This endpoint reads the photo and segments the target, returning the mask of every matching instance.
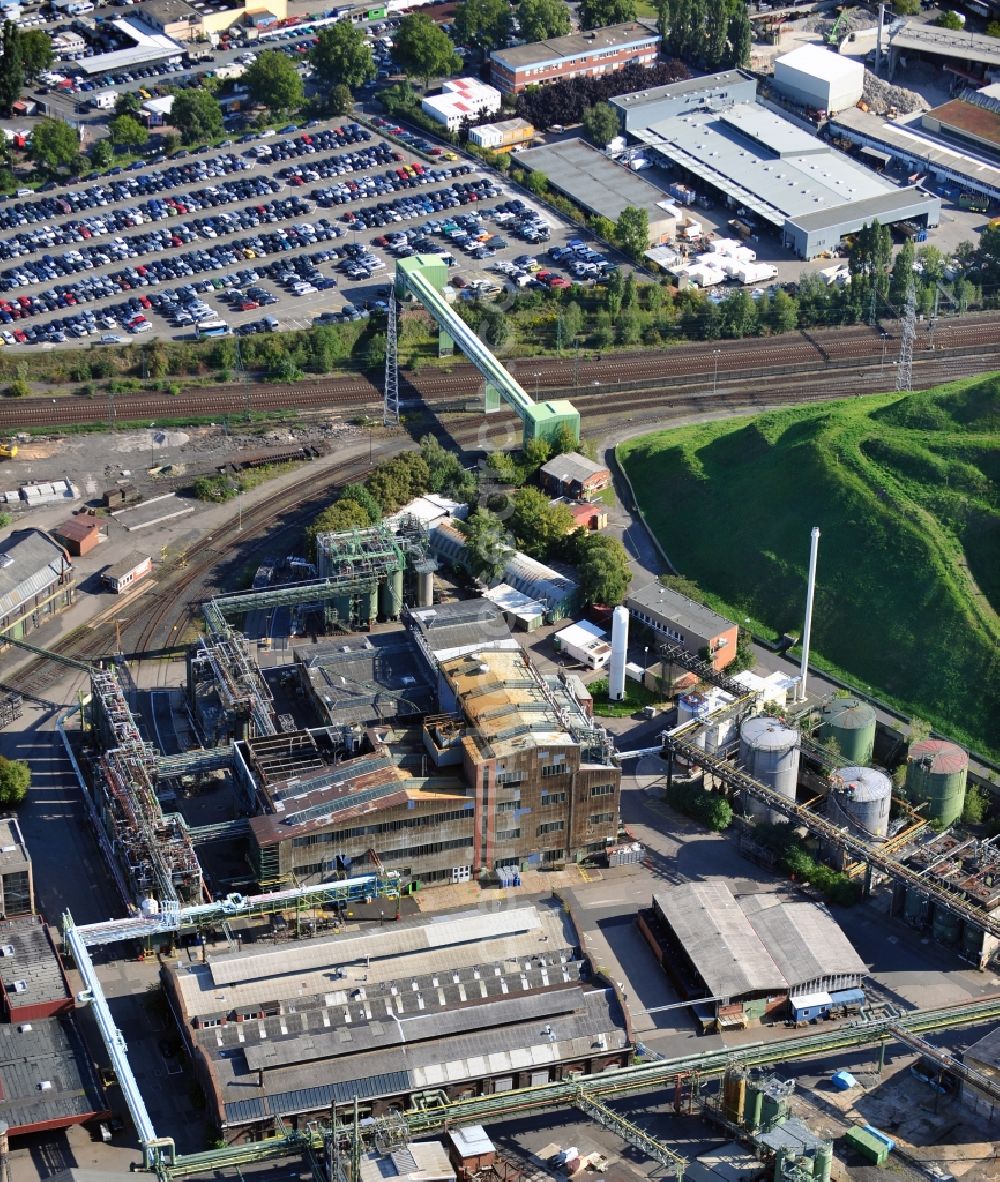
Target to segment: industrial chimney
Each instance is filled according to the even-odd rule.
[[[612,630],[612,647],[609,668],[609,681],[608,695],[610,701],[621,701],[625,696],[625,667],[627,659],[629,628],[629,611],[623,605],[614,608]]]
[[[807,585],[807,595],[805,617],[802,641],[802,651],[798,697],[799,702],[805,700],[807,687],[809,657],[810,653],[812,619],[820,532],[819,528],[814,526],[811,531],[810,552]]]

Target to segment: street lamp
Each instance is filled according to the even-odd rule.
[[[721,353],[721,349],[715,349],[712,351],[713,359],[713,386],[712,393],[714,398],[717,391],[717,382],[719,357]]]

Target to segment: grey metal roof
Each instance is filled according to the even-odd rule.
[[[13,873],[20,869],[25,869],[31,865],[31,859],[26,847],[16,818],[12,817],[0,818],[0,869],[5,873]]]
[[[469,650],[503,644],[516,647],[517,643],[513,637],[501,611],[487,598],[469,600],[438,604],[431,608],[414,610],[411,614],[425,647],[435,655]]]
[[[993,1072],[1000,1070],[1000,1024],[985,1036],[967,1048],[963,1055],[963,1061],[981,1065]]]
[[[810,901],[787,901],[768,893],[741,897],[740,907],[792,990],[824,977],[857,975],[865,976],[869,970],[826,907]]]
[[[388,633],[377,633],[365,638],[366,643],[347,642],[311,648],[303,661],[301,649],[296,655],[304,668],[314,691],[324,704],[330,725],[345,725],[422,714],[434,708],[435,700],[434,685],[416,643],[403,627]]]
[[[709,185],[734,199],[776,226],[818,210],[897,192],[891,183],[756,103],[736,103],[722,107],[713,105],[670,117],[630,131],[632,135]]]
[[[11,1005],[17,1007],[64,1000],[69,1001],[72,997],[56,951],[47,930],[38,916],[25,916],[0,923],[0,974]]]
[[[626,606],[644,609],[652,616],[658,616],[682,629],[708,640],[734,627],[734,623],[708,607],[656,582],[652,582],[628,594]]]
[[[552,458],[542,468],[542,472],[554,479],[562,481],[576,481],[582,483],[593,476],[608,473],[607,467],[590,459],[586,456],[576,452],[569,452]]]
[[[785,979],[726,884],[718,879],[682,884],[654,895],[654,904],[680,942],[712,997],[733,998],[752,993],[782,992],[786,986]]]
[[[669,213],[660,207],[661,202],[672,202],[669,194],[646,181],[625,166],[615,162],[579,138],[564,140],[519,152],[516,158],[518,164],[544,174],[552,186],[572,199],[588,211],[615,220],[626,207],[632,206],[646,210],[651,226],[670,217]]]
[[[491,55],[492,59],[513,70],[557,62],[565,58],[590,56],[601,52],[661,40],[654,24],[635,21],[549,39],[514,47],[495,50]]]
[[[117,562],[107,567],[102,573],[107,578],[119,579],[130,573],[151,557],[141,551],[132,551]]]
[[[612,97],[607,100],[612,106],[622,109],[634,109],[644,105],[656,103],[666,99],[675,98],[754,80],[752,75],[739,70],[729,70],[715,73],[706,77],[691,78],[641,91]]]
[[[329,1108],[331,1104],[348,1104],[356,1098],[360,1101],[404,1094],[413,1088],[410,1072],[396,1070],[336,1083],[296,1089],[284,1092],[225,1103],[224,1110],[225,1123],[230,1126],[258,1122],[281,1116],[292,1115]]]
[[[808,232],[812,232],[849,223],[860,228],[863,224],[875,220],[885,223],[903,220],[930,212],[933,207],[940,204],[939,199],[915,187],[907,187],[876,196],[790,218],[789,224]]]
[[[62,1017],[17,1024],[0,1023],[0,1118],[15,1132],[43,1122],[76,1123],[80,1118],[107,1112],[107,1105],[100,1092],[86,1049],[71,1019]]]
[[[543,601],[549,609],[559,607],[574,597],[577,592],[577,584],[562,572],[539,562],[517,551],[507,559],[503,572],[505,580],[516,589],[532,597]]]
[[[63,570],[70,571],[73,567],[63,548],[38,528],[13,531],[0,545],[0,617],[15,615],[22,604],[40,594],[57,582]]]
[[[993,37],[964,30],[952,30],[914,20],[894,22],[889,31],[889,45],[896,50],[914,50],[936,56],[981,63],[995,68],[1000,66],[1000,41]]]

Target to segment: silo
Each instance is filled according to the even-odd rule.
[[[795,802],[799,763],[799,734],[797,729],[787,726],[777,718],[761,715],[745,720],[740,728],[740,765],[755,779],[772,788],[787,800]],[[781,821],[786,818],[778,812],[773,813],[757,800],[751,799],[745,802],[751,814],[765,820]]]
[[[872,706],[854,697],[834,698],[823,708],[821,716],[821,739],[835,744],[843,760],[850,766],[866,767],[872,759],[876,729],[876,713]]]
[[[832,1142],[824,1141],[816,1150],[813,1166],[813,1177],[819,1182],[830,1182],[832,1172],[833,1154],[833,1147]]]
[[[418,569],[418,608],[432,607],[434,602],[434,570],[428,567]]]
[[[840,769],[831,776],[831,786],[826,803],[826,817],[837,825],[848,824],[863,837],[881,839],[886,838],[891,806],[891,781],[887,775],[870,767],[851,766]]]
[[[925,814],[928,820],[940,822],[944,826],[950,825],[960,818],[964,807],[968,761],[967,753],[955,744],[937,740],[926,740],[912,745],[909,750],[906,772],[906,789],[909,800],[914,803],[927,802]]]
[[[610,701],[621,701],[625,695],[625,666],[627,662],[628,637],[629,633],[629,611],[623,606],[619,606],[614,609],[612,625],[612,648],[609,665],[609,684],[608,695]]]

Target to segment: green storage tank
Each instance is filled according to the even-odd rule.
[[[813,1164],[813,1177],[819,1182],[830,1182],[832,1170],[833,1154],[833,1147],[832,1142],[824,1142],[816,1151]]]
[[[937,740],[926,740],[912,745],[909,750],[906,771],[906,790],[908,799],[913,803],[927,803],[925,814],[928,820],[947,826],[960,819],[964,806],[968,765],[968,754],[954,743]]]
[[[956,946],[962,938],[963,926],[961,919],[943,907],[935,906],[934,910],[932,928],[934,939],[943,944],[952,947]]]
[[[823,709],[821,715],[821,739],[835,744],[845,762],[853,766],[865,767],[869,765],[873,756],[876,728],[876,713],[872,706],[854,697],[833,698]]]
[[[750,1131],[755,1131],[761,1127],[763,1097],[761,1092],[757,1086],[750,1084],[748,1087],[745,1108],[745,1126]]]

